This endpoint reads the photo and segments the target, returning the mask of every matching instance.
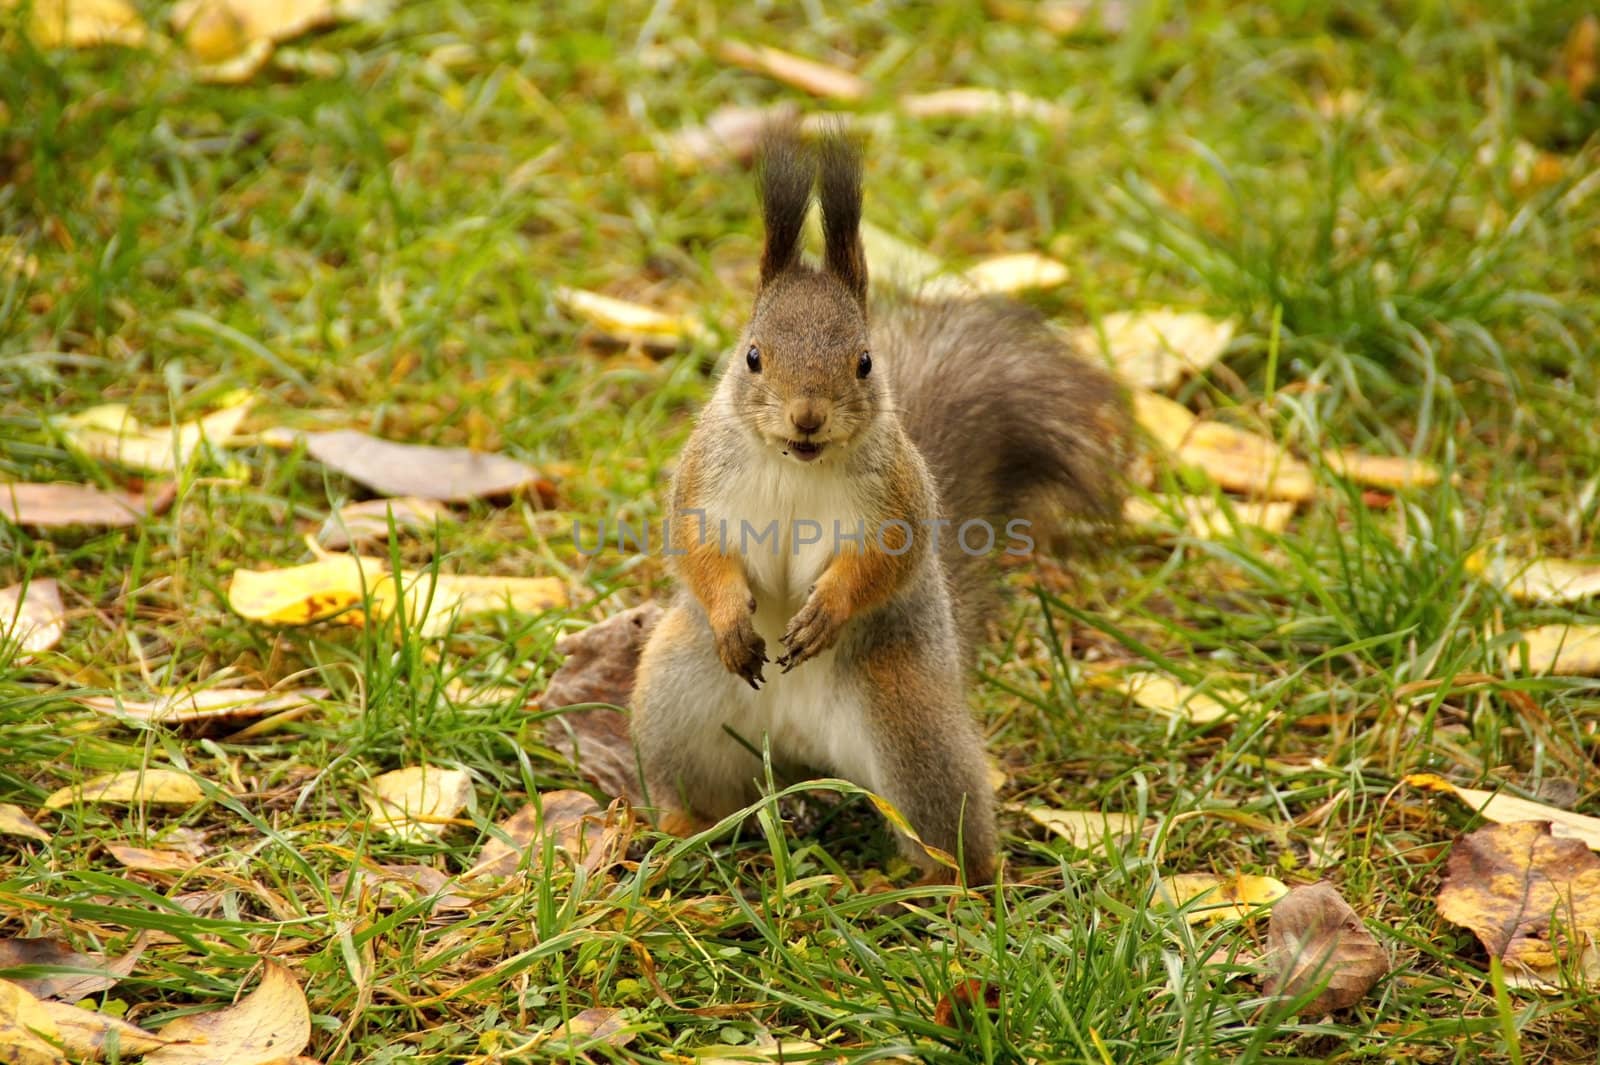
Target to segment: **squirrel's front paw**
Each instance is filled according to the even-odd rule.
[[[754,688],[758,690],[763,679],[762,667],[768,660],[765,650],[765,643],[754,627],[752,614],[744,613],[734,623],[719,629],[715,633],[718,654],[725,667],[732,673],[744,679]]]
[[[824,597],[814,588],[799,612],[791,619],[781,640],[788,652],[777,660],[785,673],[832,646],[836,640],[845,620],[829,607]]]

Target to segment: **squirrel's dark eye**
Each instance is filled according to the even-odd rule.
[[[749,369],[752,373],[760,373],[762,368],[760,353],[757,346],[751,345],[747,351],[746,356],[746,362]]]
[[[870,353],[866,352],[862,352],[859,358],[856,371],[858,378],[866,378],[872,370],[872,362]]]

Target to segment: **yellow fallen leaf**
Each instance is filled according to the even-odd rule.
[[[259,987],[232,1006],[212,1012],[186,1015],[173,1021],[160,1030],[157,1036],[171,1043],[144,1056],[145,1065],[260,1065],[292,1061],[310,1043],[310,1012],[300,985],[283,965],[267,960]]]
[[[1523,630],[1521,642],[1527,646],[1528,671],[1533,674],[1600,676],[1600,626],[1552,624]],[[1514,668],[1521,668],[1521,656],[1514,647],[1508,654],[1508,660]]]
[[[166,1045],[171,1041],[107,1013],[86,1009],[64,1002],[44,1001],[42,1005],[56,1026],[63,1046],[75,1059],[89,1061],[101,1060],[105,1055],[113,1038],[120,1054],[127,1056],[141,1055]]]
[[[22,809],[12,804],[0,803],[0,834],[5,834],[29,838],[48,843],[52,836],[31,820]]]
[[[9,1065],[66,1065],[67,1059],[56,1047],[61,1037],[53,1019],[43,1003],[23,988],[8,980],[0,979],[0,1060]]]
[[[371,780],[365,796],[375,827],[398,839],[410,842],[424,842],[442,835],[451,819],[461,812],[472,797],[472,778],[466,771],[427,766],[416,766],[385,773]]]
[[[1469,571],[1500,588],[1514,600],[1524,603],[1557,604],[1575,603],[1600,594],[1600,563],[1582,562],[1558,558],[1515,559],[1495,556],[1481,549],[1468,557],[1466,565]]]
[[[130,468],[165,473],[175,473],[186,467],[204,442],[221,446],[233,435],[247,414],[254,399],[247,394],[237,393],[227,399],[225,407],[199,419],[166,427],[147,427],[132,415],[125,404],[106,404],[59,419],[57,424],[70,445],[90,457]]]
[[[35,43],[42,48],[70,47],[85,48],[103,45],[117,45],[136,48],[144,46],[148,40],[147,28],[135,9],[125,0],[32,0],[29,31]],[[0,0],[0,10],[18,8],[22,0]]]
[[[1200,419],[1181,404],[1149,390],[1137,389],[1134,393],[1134,413],[1139,425],[1182,465],[1199,469],[1225,488],[1249,495],[1297,502],[1310,499],[1315,493],[1315,482],[1308,467],[1268,439],[1222,423]]]
[[[1501,793],[1459,786],[1434,773],[1414,773],[1403,777],[1403,783],[1413,787],[1453,795],[1485,819],[1500,824],[1528,821],[1550,822],[1550,834],[1557,838],[1576,839],[1595,851],[1600,851],[1600,819],[1549,805]]]
[[[1080,849],[1098,849],[1108,836],[1116,843],[1139,835],[1147,828],[1154,826],[1155,821],[1125,813],[1088,810],[1067,810],[1019,804],[1011,807]]]
[[[1600,858],[1576,840],[1553,838],[1548,825],[1535,820],[1482,827],[1457,841],[1447,861],[1435,904],[1441,917],[1473,931],[1491,956],[1504,962],[1507,984],[1548,991],[1577,985],[1600,986]]]
[[[870,84],[853,73],[767,46],[752,46],[736,40],[722,40],[717,47],[718,55],[724,62],[771,77],[820,97],[854,101],[864,98],[870,90]]]
[[[329,693],[326,689],[286,690],[267,690],[217,687],[200,689],[184,688],[159,694],[153,699],[136,699],[119,696],[79,696],[76,701],[94,711],[119,718],[170,725],[232,728],[249,719],[310,709]]]
[[[973,117],[996,116],[1027,118],[1048,124],[1063,125],[1072,117],[1067,108],[1016,90],[1004,91],[981,87],[961,87],[901,96],[899,103],[900,110],[911,118]]]
[[[702,335],[704,330],[698,321],[687,316],[670,314],[645,306],[594,292],[558,285],[552,291],[553,297],[567,312],[589,324],[606,336],[619,342],[676,343]]]
[[[1245,527],[1258,528],[1271,533],[1280,533],[1285,530],[1296,509],[1294,501],[1234,501],[1226,510],[1219,499],[1207,496],[1158,495],[1149,500],[1130,496],[1124,504],[1124,521],[1133,526],[1168,526],[1174,521],[1173,512],[1177,514],[1176,519],[1189,534],[1199,539],[1224,540],[1237,538]]]
[[[280,625],[300,625],[340,615],[349,623],[361,624],[364,619],[360,613],[350,609],[362,605],[365,595],[389,579],[384,566],[365,567],[357,556],[339,555],[296,567],[264,571],[236,570],[230,580],[228,596],[229,607],[245,619]]]
[[[273,55],[275,45],[316,29],[347,21],[372,17],[385,6],[370,0],[179,0],[168,17],[191,55],[200,62],[194,73],[202,81],[231,84],[247,81],[262,69]]]
[[[53,579],[37,579],[24,586],[19,584],[0,590],[0,646],[13,645],[22,653],[24,663],[32,655],[48,650],[60,642],[65,630],[65,609],[60,597],[58,583]]]
[[[1232,340],[1237,326],[1230,320],[1218,320],[1201,313],[1158,309],[1141,312],[1116,312],[1103,316],[1098,328],[1086,327],[1074,331],[1073,340],[1084,351],[1102,350],[1118,377],[1134,388],[1160,390],[1173,386],[1185,375],[1203,372],[1216,362]]]
[[[1439,469],[1431,463],[1402,456],[1384,456],[1364,454],[1351,448],[1322,453],[1323,463],[1334,473],[1360,484],[1383,489],[1400,489],[1431,486],[1439,483],[1441,477]]]
[[[336,555],[305,565],[270,571],[235,571],[229,585],[229,606],[242,617],[271,624],[298,625],[339,616],[345,623],[362,624],[368,620],[362,605],[370,597],[373,617],[381,621],[392,617],[403,594],[408,623],[425,637],[447,632],[454,618],[505,609],[532,614],[568,605],[565,583],[556,578],[435,575],[427,571],[401,571],[399,592],[383,560],[365,556]]]
[[[1139,705],[1149,710],[1201,724],[1236,716],[1250,706],[1250,701],[1244,693],[1235,688],[1219,684],[1209,684],[1202,689],[1183,684],[1166,675],[1150,671],[1135,671],[1118,675],[1100,675],[1108,679],[1099,682],[1126,693]]]
[[[1228,919],[1246,919],[1288,894],[1288,887],[1275,878],[1245,874],[1224,878],[1211,874],[1195,874],[1183,873],[1161,878],[1156,888],[1155,903],[1163,908],[1176,909],[1189,905],[1184,918],[1190,924],[1212,923]]]
[[[919,289],[919,295],[928,298],[972,298],[987,295],[1005,295],[1031,289],[1051,288],[1064,283],[1070,275],[1065,265],[1036,253],[1027,252],[1000,256],[981,261],[960,274],[945,274],[931,278]]]
[[[106,774],[85,782],[61,788],[46,798],[42,804],[44,809],[59,809],[79,802],[140,803],[191,806],[204,800],[204,792],[197,780],[187,772],[161,769],[145,769]]]

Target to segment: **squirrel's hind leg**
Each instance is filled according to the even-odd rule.
[[[959,858],[967,885],[975,887],[995,880],[998,846],[993,797],[983,737],[964,703],[960,669],[932,643],[883,630],[871,646],[862,648],[863,674],[867,679],[877,780],[871,786],[899,810],[924,842]],[[901,850],[925,872],[928,881],[952,880],[954,876],[912,840],[901,836]]]
[[[753,782],[761,772],[760,762],[726,732],[737,710],[752,694],[743,679],[728,672],[720,662],[707,621],[697,610],[680,602],[669,608],[656,625],[641,656],[632,699],[631,734],[656,822],[664,829],[686,835],[743,807],[752,796]]]

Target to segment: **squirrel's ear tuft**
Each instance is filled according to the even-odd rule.
[[[792,122],[768,127],[762,138],[760,173],[761,196],[765,233],[765,241],[760,270],[760,282],[763,287],[799,260],[802,230],[809,209],[816,161],[801,139],[797,128]]]
[[[868,283],[867,264],[860,234],[863,171],[862,148],[859,140],[834,129],[825,134],[820,144],[820,192],[825,240],[825,267],[843,282],[862,306],[866,305]]]

